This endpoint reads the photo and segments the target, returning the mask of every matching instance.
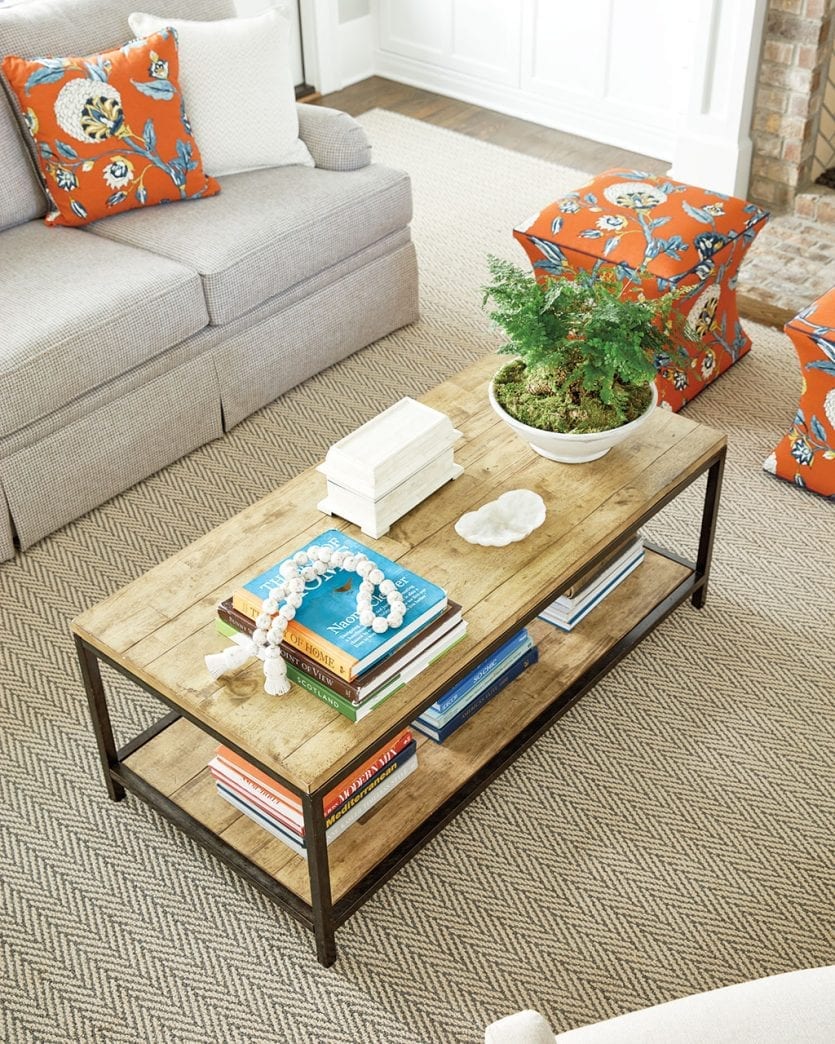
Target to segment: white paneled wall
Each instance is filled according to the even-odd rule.
[[[336,90],[373,73],[592,139],[671,161],[673,176],[725,192],[746,193],[751,152],[750,122],[767,0],[393,0],[301,0],[306,66],[310,81],[323,92]]]
[[[407,58],[433,67],[438,76],[447,70],[495,83],[516,84],[519,78],[520,19],[514,5],[500,0],[404,0],[401,2],[386,2],[378,4],[380,48],[388,54]]]
[[[379,23],[375,68],[380,74],[446,93],[562,129],[665,158],[673,157],[676,132],[676,105],[686,93],[687,70],[679,56],[683,49],[670,43],[680,37],[682,5],[663,0],[580,0],[376,0]]]

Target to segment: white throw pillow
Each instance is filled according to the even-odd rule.
[[[130,30],[142,38],[168,25],[175,28],[178,35],[181,87],[185,106],[207,175],[220,176],[254,169],[295,164],[314,165],[309,151],[300,138],[289,52],[290,23],[277,9],[271,9],[258,16],[202,22],[159,17],[137,12],[129,15]]]

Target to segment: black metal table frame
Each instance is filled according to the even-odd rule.
[[[215,729],[198,719],[76,634],[76,647],[108,794],[113,801],[120,801],[128,790],[139,796],[315,933],[317,960],[327,967],[336,960],[335,932],[381,885],[409,860],[495,778],[679,605],[689,598],[697,609],[704,606],[706,598],[725,459],[724,447],[693,474],[685,478],[636,522],[637,530],[707,471],[696,563],[653,545],[647,546],[692,570],[682,582],[517,734],[392,851],[335,904],[332,900],[322,798],[332,787],[366,759],[369,753],[407,726],[415,715],[399,720],[314,791],[303,791]],[[132,770],[125,759],[182,716],[299,796],[302,805],[312,903],[308,904]],[[107,664],[170,708],[170,712],[120,749],[116,748],[99,662]],[[610,548],[606,548],[538,603],[527,620],[535,618],[551,601],[604,558]],[[480,656],[485,659],[510,636],[502,632]],[[452,686],[473,667],[468,661],[444,686]],[[437,692],[424,701],[427,708],[437,697]]]

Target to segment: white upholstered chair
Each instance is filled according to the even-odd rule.
[[[555,1035],[545,1019],[536,1011],[523,1011],[494,1022],[485,1031],[485,1044],[833,1044],[835,1040],[835,970],[833,966],[796,971],[738,984],[682,998]]]

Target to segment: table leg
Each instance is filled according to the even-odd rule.
[[[700,609],[704,607],[707,595],[707,590],[720,497],[725,459],[724,452],[708,470],[696,567],[697,576],[704,578],[704,582],[694,593],[691,600],[694,607]]]
[[[98,659],[91,647],[76,635],[75,640],[76,648],[90,712],[106,786],[111,800],[118,801],[125,797],[124,787],[111,774],[111,769],[119,765]]]
[[[327,967],[333,964],[336,959],[335,930],[329,871],[325,821],[323,809],[323,793],[302,796],[302,800],[308,861],[308,869],[311,892],[311,903],[313,911],[317,958],[320,964]]]

